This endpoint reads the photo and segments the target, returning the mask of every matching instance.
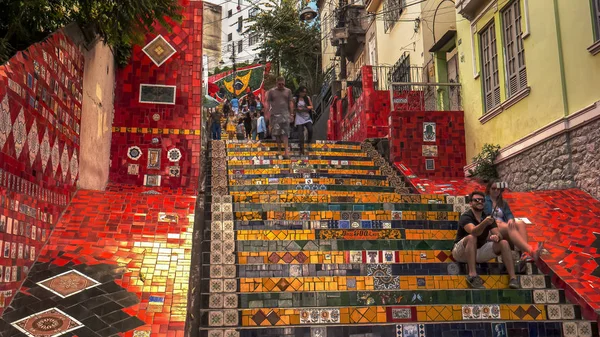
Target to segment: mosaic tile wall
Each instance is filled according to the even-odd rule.
[[[182,24],[173,24],[172,33],[157,25],[156,32],[147,36],[146,45],[134,48],[132,60],[127,67],[118,71],[116,84],[115,111],[111,148],[110,177],[111,182],[150,186],[187,187],[197,187],[200,167],[200,142],[202,87],[201,66],[202,54],[202,1],[189,1],[184,7]]]
[[[329,140],[362,141],[368,138],[383,138],[388,136],[389,130],[389,113],[390,109],[389,92],[385,91],[378,91],[374,90],[373,79],[373,72],[371,66],[363,66],[361,69],[362,87],[361,93],[358,97],[354,97],[352,87],[347,88],[347,99],[348,101],[347,114],[342,117],[342,110],[341,101],[333,101],[340,104],[332,104],[334,111],[330,115],[328,135]]]
[[[4,310],[26,276],[62,212],[66,207],[75,189],[79,171],[79,138],[82,96],[83,56],[79,49],[60,31],[48,37],[44,42],[38,43],[15,55],[6,65],[0,66],[0,314]]]
[[[464,177],[463,169],[466,164],[464,120],[464,114],[461,110],[456,112],[444,111],[402,111],[394,110],[391,115],[391,124],[389,137],[390,141],[390,161],[395,162],[402,162],[414,172],[420,176],[429,178],[442,177]]]
[[[549,278],[532,263],[520,267],[520,289],[509,289],[505,266],[496,260],[478,264],[477,268],[485,283],[485,290],[471,290],[465,282],[466,266],[455,262],[450,253],[456,233],[458,217],[467,207],[465,198],[435,194],[402,194],[406,187],[398,186],[404,181],[384,172],[392,168],[381,164],[381,158],[373,155],[373,145],[337,141],[312,144],[306,156],[297,156],[297,147],[293,146],[291,160],[279,158],[272,142],[264,141],[260,144],[232,141],[213,141],[211,182],[210,229],[205,235],[211,246],[203,260],[203,281],[202,336],[218,337],[255,336],[295,337],[360,336],[382,337],[393,336],[424,337],[445,336],[516,337],[598,337],[597,324],[583,319],[581,308],[568,302],[564,291],[552,288]]]
[[[138,186],[109,184],[106,191],[79,190],[62,217],[16,296],[0,320],[0,336],[61,336],[95,337],[122,336],[166,336],[183,337],[187,311],[189,275],[192,251],[192,236],[196,198],[187,190],[173,190],[169,188],[147,188]]]

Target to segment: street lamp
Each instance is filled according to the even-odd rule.
[[[305,6],[300,13],[300,20],[303,21],[311,21],[316,18],[317,14],[317,12],[309,6]]]

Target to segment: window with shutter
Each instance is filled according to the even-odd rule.
[[[595,39],[596,41],[600,41],[600,0],[593,0],[594,8],[595,30],[596,29]]]
[[[500,90],[497,53],[495,29],[495,24],[492,22],[489,26],[482,30],[480,34],[480,39],[482,62],[482,81],[484,92],[484,102],[485,112],[488,112],[500,104]]]
[[[505,60],[507,76],[507,96],[510,97],[527,87],[527,76],[525,62],[525,57],[522,37],[521,22],[520,1],[516,0],[505,8],[502,13],[503,24]]]

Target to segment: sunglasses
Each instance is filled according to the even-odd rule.
[[[483,198],[474,198],[470,200],[473,202],[479,203],[483,203],[485,199]]]

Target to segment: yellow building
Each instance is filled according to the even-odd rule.
[[[598,182],[583,182],[591,170],[597,175],[600,168],[589,164],[589,160],[597,161],[599,142],[590,137],[590,131],[599,129],[597,119],[600,114],[600,54],[600,12],[598,0],[456,0],[458,53],[460,61],[460,76],[464,101],[467,153],[468,160],[478,153],[485,143],[499,144],[502,148],[497,164],[502,177],[516,190],[580,187],[600,196]]]

